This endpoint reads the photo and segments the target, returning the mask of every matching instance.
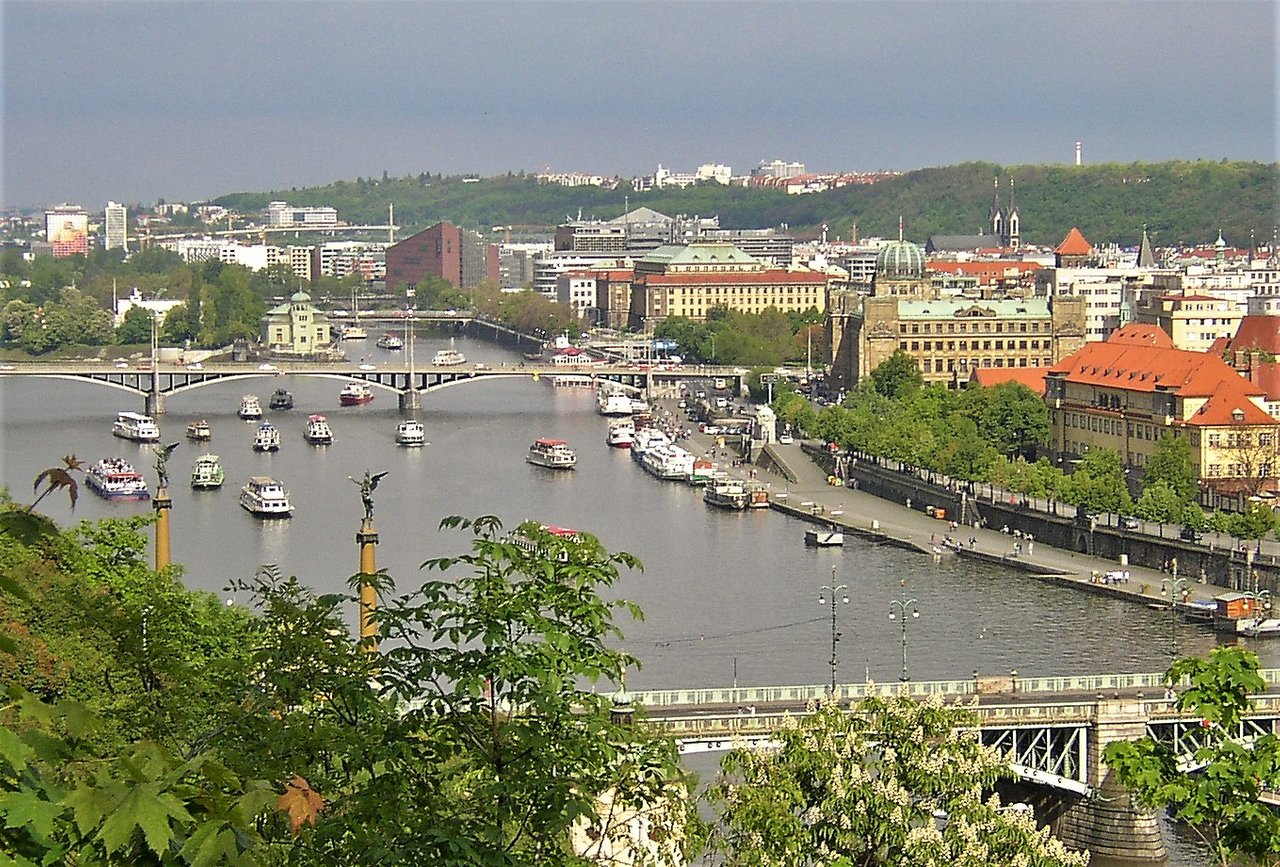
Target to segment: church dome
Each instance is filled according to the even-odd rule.
[[[925,256],[923,248],[916,244],[905,240],[899,240],[883,246],[876,257],[876,276],[891,279],[907,279],[924,277],[925,268]]]
[[[302,291],[298,291],[291,296],[291,303],[306,303],[310,302],[311,298],[309,294]]]

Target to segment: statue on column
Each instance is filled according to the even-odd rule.
[[[364,520],[368,521],[372,519],[374,509],[373,492],[377,487],[381,479],[386,476],[387,472],[372,474],[366,469],[363,479],[359,480],[349,476],[350,480],[360,487],[361,497],[365,512]]]
[[[168,487],[169,479],[167,472],[167,461],[171,454],[180,445],[179,441],[165,446],[157,444],[153,448],[156,455],[155,467],[158,477],[158,489],[164,489]]]

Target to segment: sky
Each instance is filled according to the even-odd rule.
[[[804,163],[809,171],[905,170],[979,160],[1009,165],[1071,162],[1079,139],[1085,163],[1203,159],[1277,160],[1277,4],[1273,2],[1051,2],[783,2],[538,2],[303,2],[81,2],[1,0],[3,59],[0,208],[72,202],[96,211],[108,202],[192,201],[240,191],[284,190],[364,176],[554,170],[628,177],[719,162],[740,175],[773,158]]]

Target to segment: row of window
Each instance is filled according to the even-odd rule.
[[[1011,323],[1007,322],[995,323],[987,322],[946,322],[945,333],[990,333],[994,331],[998,333],[1041,333],[1041,321]],[[900,334],[919,334],[944,334],[944,323],[916,323],[900,323]],[[1051,332],[1051,323],[1043,322],[1043,333],[1047,334]],[[993,323],[1004,327],[993,329]],[[974,327],[969,328],[970,323]]]
[[[1232,432],[1225,435],[1216,432],[1212,432],[1207,435],[1207,445],[1211,448],[1221,448],[1224,444],[1228,448],[1248,448],[1254,446],[1254,436],[1248,432]],[[1268,447],[1273,445],[1275,441],[1273,432],[1260,432],[1257,437],[1257,446]]]
[[[961,352],[980,349],[988,351],[993,350],[1037,350],[1050,348],[1050,341],[1046,339],[1043,342],[1037,339],[1027,340],[1008,340],[1006,345],[1006,341],[1002,339],[993,340],[972,341],[972,345],[966,340],[953,341],[928,341],[910,341],[910,350],[915,352],[922,351],[954,351],[958,348]],[[908,347],[908,341],[900,341],[900,348],[906,351]]]
[[[1063,417],[1067,427],[1117,436],[1125,435],[1142,440],[1157,440],[1163,432],[1160,426],[1143,423],[1137,423],[1116,418],[1101,417],[1077,413],[1069,412]]]
[[[1225,477],[1223,473],[1223,465],[1217,464],[1210,464],[1207,469],[1206,476],[1211,477],[1240,478],[1248,477],[1253,478],[1271,478],[1274,474],[1272,462],[1263,462],[1255,468],[1245,464],[1227,464]]]
[[[1041,366],[1041,359],[1035,358],[1024,358],[1013,359],[984,357],[967,359],[924,359],[918,360],[924,374],[945,372],[953,373],[959,368],[963,370],[971,370],[978,367],[987,368],[995,368],[1036,367]],[[1048,365],[1048,359],[1044,359],[1044,364]]]

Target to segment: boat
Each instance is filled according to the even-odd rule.
[[[89,488],[105,499],[138,500],[151,499],[144,477],[130,464],[120,457],[99,459],[86,473],[86,482]]]
[[[1272,618],[1258,617],[1240,628],[1239,634],[1248,637],[1280,637],[1280,619]]]
[[[635,433],[635,426],[630,417],[610,422],[606,438],[606,445],[617,448],[631,448]]]
[[[368,338],[368,333],[366,329],[355,325],[346,326],[342,331],[341,336],[343,340],[362,340]]]
[[[270,421],[263,421],[258,426],[253,443],[253,449],[260,452],[265,451],[277,451],[280,447],[280,432]]]
[[[189,423],[186,430],[186,437],[191,440],[196,441],[207,441],[211,439],[211,428],[206,420],[198,420]]]
[[[631,415],[633,411],[632,400],[623,392],[602,392],[598,394],[599,414],[606,416],[624,416]]]
[[[395,436],[396,443],[403,446],[421,446],[425,444],[425,429],[422,423],[415,420],[407,420],[398,424]]]
[[[544,360],[541,352],[523,352],[523,358],[527,361],[532,361],[539,362]]]
[[[638,463],[642,462],[645,454],[649,449],[671,444],[671,439],[663,432],[656,428],[637,428],[632,442],[631,451],[631,458]]]
[[[451,347],[452,348],[437,351],[434,355],[431,363],[435,366],[455,366],[465,364],[466,360],[465,356],[459,351]]]
[[[262,518],[290,517],[293,509],[288,497],[288,493],[280,482],[270,477],[256,476],[250,478],[239,494],[239,503],[250,513]]]
[[[246,420],[253,420],[261,418],[262,414],[262,409],[258,398],[254,395],[244,395],[241,399],[240,406],[238,412],[239,417]]]
[[[564,440],[540,438],[531,445],[526,457],[528,463],[552,469],[572,469],[576,464],[576,453],[570,448]]]
[[[763,485],[757,482],[748,485],[749,502],[748,504],[749,508],[770,508],[770,503],[769,490]]]
[[[739,481],[727,478],[713,480],[704,487],[703,500],[709,505],[721,508],[737,510],[743,510],[748,506],[749,495],[745,486]]]
[[[401,350],[404,346],[404,341],[399,337],[393,333],[387,332],[377,339],[375,344],[377,347],[389,350]]]
[[[346,384],[339,393],[339,401],[341,406],[351,406],[367,404],[373,400],[374,396],[371,388],[367,383],[353,381]]]
[[[833,526],[829,529],[813,528],[806,529],[804,533],[804,540],[806,545],[812,547],[837,547],[843,545],[843,532]]]
[[[670,443],[656,445],[646,451],[641,462],[641,467],[658,479],[667,480],[684,480],[693,467],[694,457],[689,451]]]
[[[312,414],[308,418],[304,434],[304,438],[308,443],[316,445],[328,445],[333,443],[333,432],[325,416],[320,414]]]
[[[631,398],[629,401],[630,406],[629,413],[644,413],[650,410],[649,404],[644,400],[636,398]]]
[[[152,417],[143,414],[132,412],[119,412],[112,426],[112,434],[117,437],[137,442],[158,442],[160,438],[160,433]]]
[[[715,478],[715,464],[711,460],[704,458],[695,459],[686,480],[692,485],[703,486]]]
[[[191,487],[196,490],[207,490],[221,487],[225,479],[225,473],[220,464],[219,456],[211,454],[204,454],[197,458],[191,474]]]
[[[273,410],[289,410],[293,408],[294,404],[294,399],[290,392],[283,388],[279,388],[274,391],[269,401],[269,408]]]

